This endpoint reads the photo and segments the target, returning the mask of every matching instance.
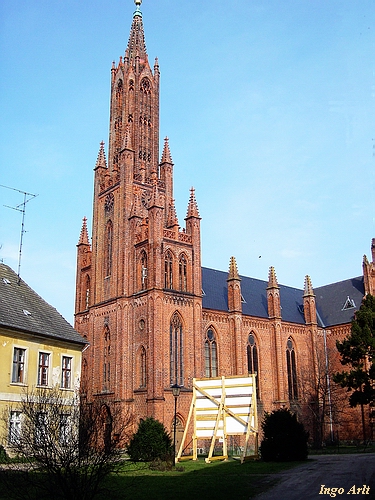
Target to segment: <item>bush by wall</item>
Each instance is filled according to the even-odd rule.
[[[263,438],[260,448],[261,456],[264,461],[293,461],[306,460],[308,453],[307,441],[308,439],[308,434],[304,429],[303,424],[297,421],[297,416],[286,409],[280,409],[270,413],[266,413],[262,422]]]
[[[171,437],[162,423],[151,417],[141,421],[137,431],[133,436],[128,446],[127,450],[131,460],[136,462],[139,461],[150,462],[160,458],[163,461],[168,461],[173,460],[173,449]]]

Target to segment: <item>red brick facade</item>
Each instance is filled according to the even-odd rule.
[[[139,418],[153,416],[172,429],[174,401],[170,387],[176,382],[183,387],[178,403],[179,426],[183,427],[190,407],[192,379],[196,377],[247,374],[250,369],[259,373],[259,409],[268,411],[294,403],[302,414],[305,410],[302,402],[312,397],[312,388],[325,371],[325,356],[328,352],[337,359],[334,342],[349,332],[349,324],[325,331],[318,325],[314,292],[310,278],[306,277],[303,298],[304,322],[296,323],[283,320],[280,302],[280,291],[274,268],[270,269],[266,292],[268,317],[246,316],[242,311],[241,282],[234,257],[230,261],[227,283],[227,311],[208,309],[202,306],[202,284],[200,219],[194,191],[190,191],[184,228],[180,227],[176,214],[173,195],[173,164],[167,138],[159,163],[159,68],[157,59],[151,70],[146,52],[142,18],[138,0],[125,57],[112,67],[109,147],[107,163],[102,142],[95,167],[92,244],[90,244],[85,219],[78,245],[75,328],[91,343],[83,355],[82,383],[90,397],[107,395],[109,403],[119,405]],[[364,259],[364,279],[367,292],[375,289],[374,255],[371,263]]]

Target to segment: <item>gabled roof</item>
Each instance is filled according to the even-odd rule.
[[[0,263],[0,327],[22,332],[33,335],[71,343],[80,344],[85,345],[87,342],[58,312],[58,311],[46,302],[33,290],[7,265]]]
[[[363,277],[358,277],[314,289],[319,326],[326,327],[341,324],[350,323],[355,311],[360,307],[364,293]],[[203,267],[202,272],[203,308],[221,311],[228,311],[227,283],[228,273]],[[240,276],[241,282],[241,291],[243,299],[242,310],[244,315],[264,318],[268,318],[267,299],[267,290],[268,282],[250,277]],[[305,323],[303,312],[303,300],[304,290],[283,285],[279,285],[280,292],[281,314],[284,321],[301,324]],[[354,303],[355,307],[351,307]]]

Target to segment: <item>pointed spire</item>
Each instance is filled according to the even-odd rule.
[[[234,280],[232,279],[240,280],[240,278],[238,272],[236,260],[234,256],[233,256],[230,258],[230,262],[228,276],[227,280]]]
[[[304,297],[313,296],[314,296],[314,294],[310,276],[306,275],[305,279],[304,288]]]
[[[279,288],[279,287],[276,275],[275,269],[272,265],[269,270],[268,286],[267,289],[275,288]]]
[[[107,168],[107,166],[104,148],[104,144],[103,140],[100,144],[100,147],[96,163],[95,170],[99,168]]]
[[[88,218],[84,217],[79,240],[78,245],[90,245],[89,240],[87,226],[87,219]]]
[[[173,162],[171,156],[169,145],[169,141],[168,137],[165,137],[164,142],[164,146],[161,161],[161,163],[168,163],[173,164]]]
[[[175,205],[175,201],[176,200],[172,199],[169,206],[169,211],[167,225],[168,228],[174,227],[179,225]]]
[[[142,15],[140,8],[141,0],[135,0],[136,7],[136,11],[134,12],[132,25],[129,38],[127,49],[127,55],[130,60],[138,56],[139,56],[141,60],[146,61],[147,59],[147,52],[145,42],[144,30],[143,26]]]
[[[195,189],[192,187],[190,190],[190,196],[186,218],[194,217],[199,218],[200,218],[197,204],[195,197]]]

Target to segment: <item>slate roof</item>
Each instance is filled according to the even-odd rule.
[[[350,322],[354,313],[360,306],[364,293],[363,276],[320,287],[315,290],[319,326],[327,327]],[[228,273],[208,268],[202,266],[203,308],[221,311],[228,311],[227,286]],[[244,315],[264,318],[268,318],[266,289],[268,285],[268,281],[261,280],[240,275],[241,281],[241,292],[244,300],[242,304],[242,311]],[[279,284],[280,292],[281,314],[284,321],[301,324],[305,324],[303,313],[303,298],[304,290]],[[343,310],[348,297],[354,301],[356,307]]]
[[[364,285],[363,276],[353,278],[327,285],[314,289],[316,300],[317,309],[321,320],[322,326],[329,326],[350,323],[355,311],[359,309],[364,295]],[[354,304],[354,307],[343,309],[348,299]]]
[[[7,265],[0,263],[0,327],[8,329],[20,331],[34,335],[82,345],[87,344],[87,342],[58,312],[58,311],[46,302],[33,290]]]

